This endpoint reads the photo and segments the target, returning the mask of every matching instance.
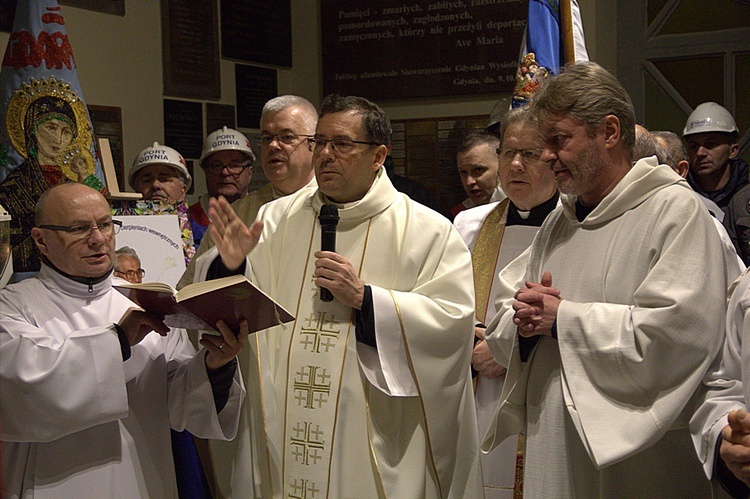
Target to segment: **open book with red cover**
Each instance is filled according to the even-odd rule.
[[[178,291],[168,284],[157,282],[152,282],[137,284],[118,284],[113,287],[145,310],[162,318],[167,326],[191,329],[216,330],[215,323],[221,319],[234,331],[238,331],[240,319],[247,319],[250,334],[258,331],[294,320],[292,315],[242,275],[235,275],[224,278],[191,284]]]

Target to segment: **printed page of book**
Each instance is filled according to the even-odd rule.
[[[247,319],[250,332],[255,332],[291,321],[295,318],[266,294],[241,275],[237,275],[215,280],[198,283],[185,287],[177,294],[171,286],[163,283],[117,284],[115,288],[144,309],[161,317],[168,326],[202,330],[213,329],[218,320],[222,320],[233,330],[238,330],[240,320]]]
[[[146,272],[143,278],[143,282],[163,282],[175,287],[186,268],[183,250],[182,235],[178,215],[145,215],[143,216],[115,216],[114,218],[123,222],[123,226],[116,237],[116,249],[126,246],[133,248],[140,258],[142,267]]]

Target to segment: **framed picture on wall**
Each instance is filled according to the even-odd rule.
[[[84,9],[94,11],[123,16],[125,15],[125,0],[59,0],[60,5],[67,5]]]
[[[12,32],[13,24],[15,16],[16,6],[17,0],[0,0],[0,31],[7,32]]]
[[[98,139],[108,139],[117,178],[118,185],[124,187],[126,185],[125,180],[125,170],[123,137],[122,124],[122,115],[120,107],[92,105],[87,105],[91,119],[94,136]]]
[[[221,99],[221,82],[218,31],[218,8],[216,0],[161,0],[161,7],[163,81],[164,94],[175,97],[197,99]]]

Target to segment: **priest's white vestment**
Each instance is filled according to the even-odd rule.
[[[244,391],[240,374],[236,374],[227,404],[217,416],[212,391],[205,365],[205,351],[196,354],[184,330],[172,330],[165,338],[153,332],[132,348],[130,358],[123,362],[120,343],[114,325],[133,303],[112,288],[111,276],[92,286],[71,280],[44,264],[38,276],[0,290],[0,429],[6,497],[42,498],[81,497],[178,497],[170,439],[170,429],[185,430],[203,438],[230,439],[236,434]]]
[[[531,212],[518,212],[509,199],[502,202],[495,202],[462,211],[455,218],[454,225],[472,253],[477,311],[475,318],[477,323],[486,324],[496,315],[495,302],[499,284],[499,272],[530,245],[543,219],[554,207],[555,197],[535,208],[535,216],[524,220],[525,225],[515,225],[509,218],[509,212],[512,208],[515,213],[524,213],[528,218]],[[516,487],[516,473],[520,472],[517,466],[519,439],[511,435],[491,451],[481,455],[484,485],[484,496],[488,499],[512,498]],[[493,423],[506,375],[491,379],[478,375],[475,381],[475,397],[480,437],[485,434]]]
[[[735,281],[727,309],[725,328],[725,340],[721,356],[703,380],[708,389],[704,400],[689,423],[695,448],[702,463],[707,477],[714,478],[714,464],[717,457],[716,446],[723,428],[728,425],[727,414],[738,409],[747,410],[750,395],[750,270],[746,270],[739,279]]]
[[[324,199],[318,189],[306,189],[263,206],[257,218],[265,223],[259,244],[248,256],[248,273],[258,285],[294,315],[297,321],[253,335],[250,359],[241,359],[250,400],[243,413],[229,492],[233,497],[287,497],[315,493],[322,497],[478,497],[482,489],[475,413],[469,372],[474,308],[470,253],[449,221],[396,191],[381,168],[369,192],[359,201],[339,206],[336,252],[346,257],[372,291],[377,349],[355,340],[354,311],[338,302],[323,303],[313,281],[315,253],[320,247],[320,228],[317,218]],[[219,251],[214,247],[197,260],[196,275],[202,279]]]
[[[721,345],[726,288],[722,247],[709,215],[681,177],[652,159],[641,159],[581,223],[576,218],[575,198],[563,196],[563,205],[548,217],[531,247],[500,274],[505,287],[488,341],[495,357],[510,363],[495,425],[485,437],[481,448],[490,449],[508,435],[523,429],[526,436],[524,490],[526,497],[702,497],[711,492],[692,447],[687,426],[702,378]],[[527,361],[521,361],[512,305],[514,293],[528,281],[539,282],[544,270],[552,273],[552,285],[560,290],[562,299],[557,314],[557,339],[542,335]]]

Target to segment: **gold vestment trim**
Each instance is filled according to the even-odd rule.
[[[479,322],[486,325],[486,317],[489,306],[490,294],[497,270],[497,264],[504,233],[505,225],[502,221],[509,204],[509,198],[506,198],[495,207],[485,218],[478,232],[477,238],[472,253],[472,263],[474,279],[475,297],[475,316]]]

